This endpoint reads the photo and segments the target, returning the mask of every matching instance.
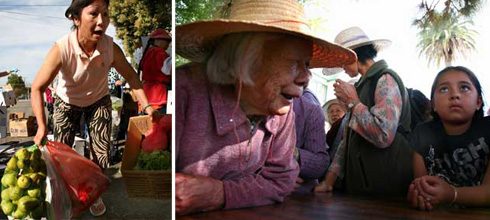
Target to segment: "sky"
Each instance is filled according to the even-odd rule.
[[[10,69],[15,68],[19,69],[18,75],[23,76],[26,84],[30,85],[34,79],[43,62],[46,55],[57,40],[70,32],[73,22],[65,18],[64,14],[71,1],[63,0],[0,0],[0,71],[4,71]],[[105,33],[110,36],[115,36],[115,29],[111,24]],[[0,80],[0,86],[5,85],[8,77],[2,77]],[[38,5],[51,5],[49,6],[36,6]],[[121,47],[121,42],[116,41]],[[15,6],[5,6],[7,5],[17,5]]]
[[[430,88],[437,72],[444,67],[428,66],[424,57],[419,57],[419,53],[416,47],[418,30],[410,24],[418,14],[417,5],[422,0],[311,0],[321,4],[305,6],[305,11],[308,17],[323,19],[322,28],[315,34],[332,42],[337,34],[343,29],[354,26],[361,27],[371,39],[388,39],[393,42],[391,46],[378,54],[377,60],[385,59],[393,70],[399,73],[407,87],[411,87],[421,90],[426,96],[430,96]],[[70,1],[64,0],[0,0],[0,72],[16,67],[20,70],[18,74],[23,76],[28,84],[32,83],[48,52],[56,40],[69,33],[72,22],[64,17],[64,13]],[[453,65],[463,65],[474,71],[482,84],[484,92],[489,92],[485,99],[490,104],[490,78],[487,74],[487,64],[490,59],[490,43],[486,43],[485,39],[490,39],[490,22],[483,22],[490,20],[490,7],[487,2],[474,19],[474,29],[480,32],[476,39],[477,51],[465,59],[457,59]],[[111,24],[105,34],[115,37],[115,29]],[[4,5],[62,5],[38,7],[14,6],[7,7]],[[2,77],[0,81],[0,86],[5,85],[8,77]],[[347,74],[341,74],[341,78],[348,80]],[[329,92],[328,97],[334,94]]]

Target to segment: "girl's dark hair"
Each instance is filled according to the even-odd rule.
[[[71,4],[65,12],[65,17],[71,20],[74,20],[74,18],[80,19],[80,15],[82,10],[86,7],[94,2],[96,0],[72,0],[72,2]],[[77,27],[76,26],[74,22],[71,28],[72,30],[76,30]],[[109,5],[109,0],[104,0],[104,1],[108,7]]]
[[[377,51],[374,46],[375,45],[370,44],[368,45],[362,46],[355,49],[354,48],[354,52],[357,54],[358,60],[362,63],[366,63],[367,59],[368,60],[374,59],[377,55]]]
[[[481,85],[478,79],[474,73],[469,69],[465,67],[461,66],[449,66],[440,71],[437,75],[433,83],[431,90],[431,100],[434,101],[434,94],[439,80],[446,72],[453,71],[459,71],[465,73],[469,78],[475,87],[477,91],[479,97],[483,99],[483,94]],[[475,111],[473,118],[474,119],[480,119],[484,117],[483,106],[484,108],[484,104],[482,101],[482,107]],[[438,114],[432,108],[431,112],[434,121],[438,121],[441,120]]]
[[[140,64],[142,64],[145,57],[146,53],[150,46],[153,46],[155,39],[149,38],[147,43],[145,49],[144,49],[142,54],[143,54],[138,65],[138,68],[137,75],[140,76],[141,72],[142,65]]]

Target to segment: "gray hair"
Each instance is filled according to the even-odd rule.
[[[235,33],[226,35],[222,38],[207,61],[207,75],[210,82],[218,84],[234,84],[240,77],[243,83],[251,85],[255,83],[251,77],[251,73],[261,64],[263,53],[263,46],[267,41],[282,35],[283,34],[271,33]]]

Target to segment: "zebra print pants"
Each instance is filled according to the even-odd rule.
[[[111,131],[112,115],[111,117],[112,105],[111,100],[109,95],[102,98],[98,101],[91,105],[86,107],[80,107],[66,103],[58,97],[55,98],[55,110],[53,115],[54,127],[54,139],[59,142],[72,146],[74,142],[75,135],[79,129],[80,121],[82,115],[85,115],[85,121],[90,139],[90,150],[93,161],[103,169],[107,168],[109,165],[109,160],[111,141],[110,137]]]

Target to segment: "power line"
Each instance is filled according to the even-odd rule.
[[[0,5],[0,7],[65,7],[70,5]]]
[[[43,18],[57,19],[61,19],[65,20],[65,18],[49,16],[40,15],[24,13],[18,12],[14,12],[10,11],[0,10],[0,12],[14,14],[16,14],[28,16],[33,16]]]

